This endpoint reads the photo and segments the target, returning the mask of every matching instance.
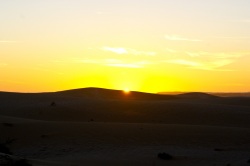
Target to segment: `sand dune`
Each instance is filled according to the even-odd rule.
[[[243,104],[247,99],[214,97],[206,94],[188,94],[184,96],[165,96],[135,92],[125,95],[120,91],[93,88],[48,93],[26,94],[0,92],[0,134],[0,143],[5,144],[13,153],[13,158],[18,157],[27,158],[30,163],[37,166],[46,165],[148,165],[186,165],[194,166],[203,165],[249,165],[247,162],[250,157],[250,108],[247,104]],[[174,156],[174,160],[170,161],[161,160],[156,156],[160,152],[167,152]],[[235,101],[235,105],[228,101]]]

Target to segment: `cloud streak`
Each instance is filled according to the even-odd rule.
[[[203,40],[198,39],[194,39],[183,37],[182,37],[175,35],[165,35],[165,39],[171,41],[180,41],[195,42],[200,42]]]
[[[231,64],[238,60],[240,58],[250,54],[247,52],[237,52],[233,53],[217,52],[207,52],[203,51],[199,52],[182,52],[180,51],[177,53],[181,55],[174,57],[176,58],[166,60],[163,62],[167,63],[176,64],[186,66],[190,68],[197,69],[205,70],[224,71],[232,71],[234,70],[227,69],[223,69],[223,67]]]
[[[120,63],[122,64],[117,63],[115,64],[106,64],[106,66],[118,67],[127,68],[142,68],[143,66],[137,64],[129,63],[131,64],[127,63]]]
[[[133,55],[138,56],[142,55],[143,56],[154,56],[158,53],[154,52],[142,51],[140,51],[133,49],[129,48],[117,47],[111,47],[105,46],[102,48],[101,49],[105,51],[109,51],[114,53],[122,55],[123,54]]]
[[[120,47],[115,48],[113,47],[108,47],[104,46],[106,47],[101,48],[106,51],[110,51],[117,54],[128,54],[128,50],[124,48]]]
[[[227,65],[231,64],[234,61],[228,60],[220,60],[212,62],[202,62],[189,60],[183,59],[174,59],[170,60],[167,60],[164,62],[169,63],[181,65],[184,65],[194,69],[206,70],[213,71],[231,71],[233,70],[223,69],[219,69],[219,68],[224,66]]]
[[[197,62],[192,61],[183,59],[170,59],[172,60],[167,60],[164,62],[176,64],[189,66],[193,67],[197,67],[202,66],[202,64]]]
[[[193,57],[207,58],[222,59],[234,59],[239,58],[245,55],[250,54],[248,53],[233,53],[217,52],[185,52],[188,56]]]

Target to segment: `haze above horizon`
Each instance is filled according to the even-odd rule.
[[[31,92],[55,91],[88,87],[95,87],[133,91],[149,92],[151,93],[172,91],[229,92],[245,92],[250,91],[250,71],[249,67],[250,57],[250,0],[177,0],[173,1],[169,0],[90,0],[10,0],[0,2],[0,23],[0,91]]]

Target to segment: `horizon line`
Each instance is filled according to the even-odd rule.
[[[158,94],[177,93],[225,93],[223,94],[230,93],[250,93],[250,91],[195,91],[197,90],[191,91],[165,91],[153,92],[139,91],[135,90],[131,90],[131,92],[138,92],[145,93]],[[124,89],[113,89],[109,88],[95,87],[85,87],[83,88],[79,88],[65,89],[53,91],[10,91],[0,90],[0,92],[15,93],[53,93],[72,90],[89,89],[91,88],[95,89],[98,89],[111,90],[124,91]]]

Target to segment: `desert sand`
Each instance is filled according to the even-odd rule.
[[[245,166],[250,165],[250,97],[220,97],[203,93],[191,93],[176,95],[165,95],[134,92],[126,94],[121,91],[93,88],[85,88],[58,92],[44,93],[20,93],[0,92],[0,143],[5,146],[11,151],[10,155],[0,152],[0,165],[4,165],[6,158],[13,160],[25,159],[30,164],[36,166],[101,166],[105,165],[124,166],[161,166],[165,165],[174,166]],[[172,160],[159,159],[158,154],[164,152],[173,156]]]

